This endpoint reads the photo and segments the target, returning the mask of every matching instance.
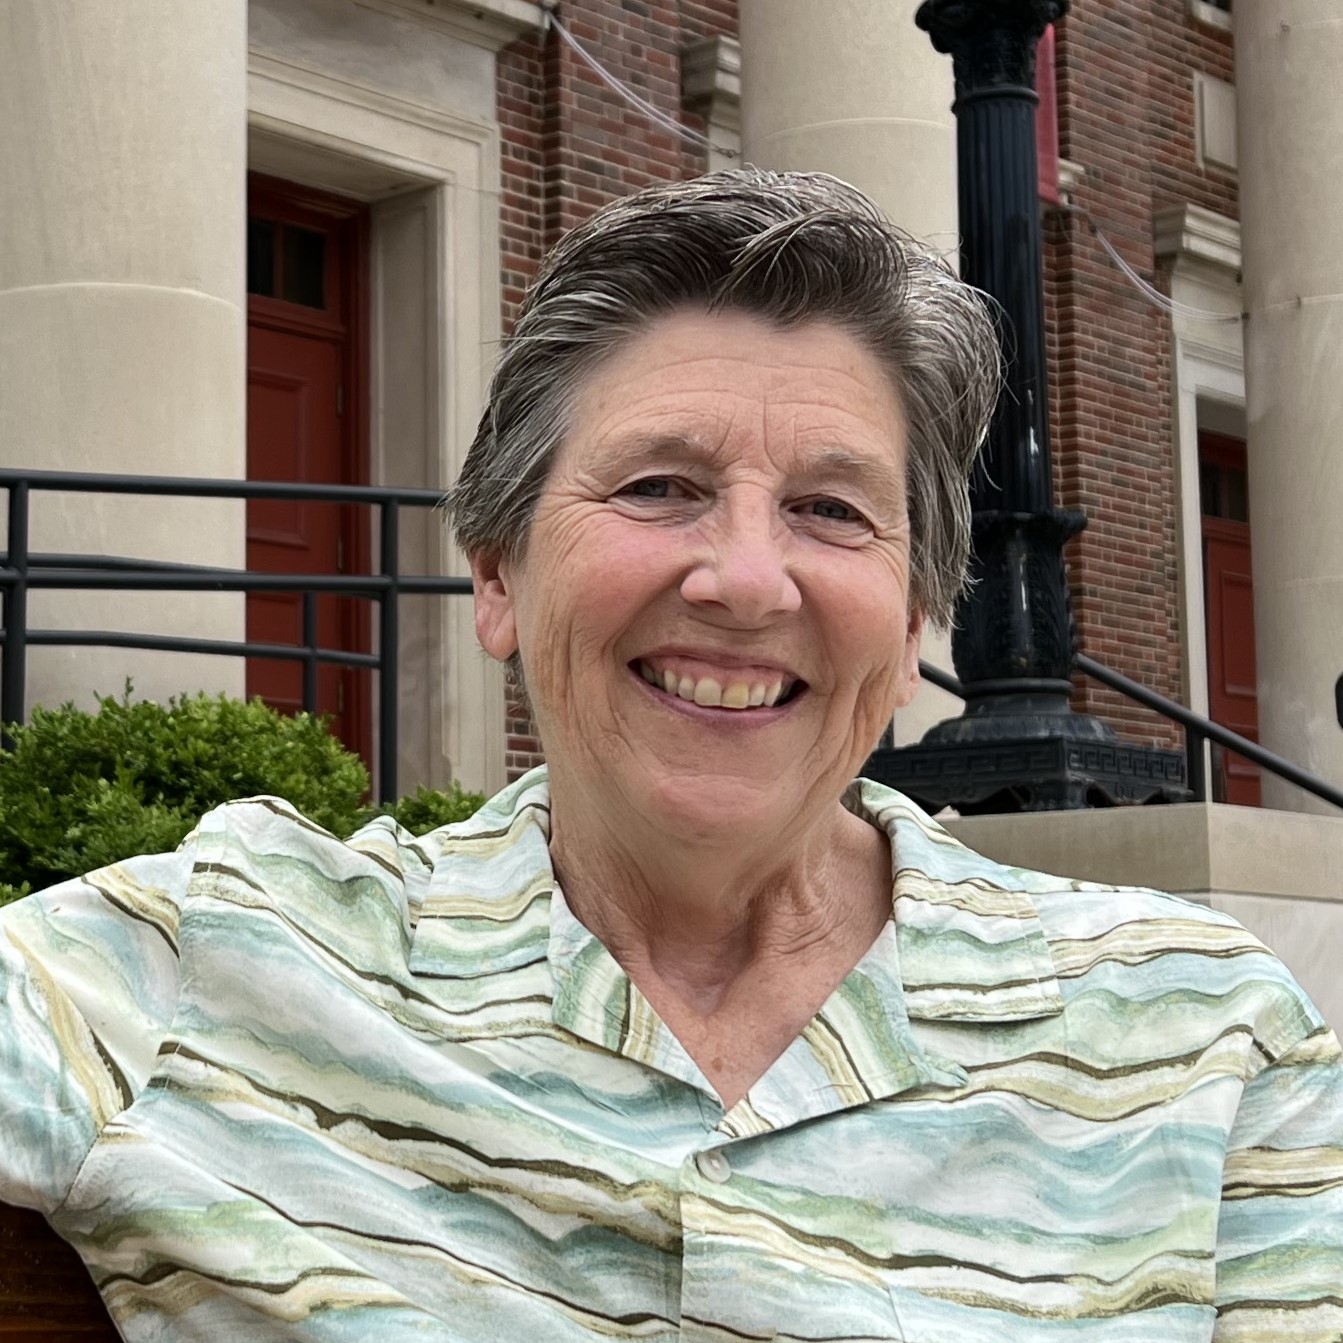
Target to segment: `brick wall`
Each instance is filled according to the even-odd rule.
[[[1081,646],[1087,653],[1177,700],[1183,691],[1169,321],[1114,268],[1083,219],[1058,213],[1046,220],[1046,263],[1056,484],[1061,504],[1084,509],[1091,523],[1068,551],[1072,593]],[[1193,22],[1185,0],[1079,0],[1058,30],[1058,80],[1061,154],[1086,170],[1075,196],[1135,269],[1164,288],[1167,279],[1154,268],[1152,214],[1164,206],[1187,200],[1235,216],[1235,181],[1200,169],[1194,152],[1194,70],[1232,79],[1231,37]],[[1107,718],[1123,736],[1176,745],[1182,735],[1163,720],[1092,683],[1078,683],[1077,706]]]
[[[1169,323],[1114,268],[1082,219],[1054,212],[1046,220],[1045,270],[1056,491],[1061,504],[1084,509],[1091,524],[1069,549],[1070,580],[1082,649],[1174,699],[1183,697]],[[1193,72],[1233,78],[1231,36],[1193,22],[1185,0],[1074,0],[1073,13],[1059,27],[1057,54],[1061,154],[1086,169],[1076,198],[1139,271],[1164,287],[1152,250],[1152,214],[1167,205],[1189,201],[1231,216],[1237,213],[1235,179],[1200,169],[1195,155]],[[605,201],[656,180],[702,172],[703,154],[657,127],[620,99],[553,34],[514,43],[498,59],[498,105],[503,134],[502,228],[506,326],[548,245]],[[736,0],[566,0],[560,15],[589,51],[657,107],[680,116],[680,49],[701,37],[736,31]],[[1105,717],[1124,737],[1166,744],[1179,743],[1172,726],[1097,685],[1078,683],[1077,706]],[[521,704],[508,706],[508,768],[512,777],[540,760],[540,742]]]

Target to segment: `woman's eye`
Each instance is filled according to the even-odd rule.
[[[619,494],[632,497],[655,500],[664,500],[685,497],[687,493],[685,486],[673,478],[665,477],[646,477],[631,482],[619,490]]]
[[[856,509],[841,501],[829,498],[820,498],[808,502],[804,509],[812,516],[828,521],[851,523],[860,523],[864,521],[863,517]]]

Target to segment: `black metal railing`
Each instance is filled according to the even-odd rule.
[[[377,674],[377,790],[381,801],[397,797],[399,600],[402,595],[468,594],[472,583],[465,577],[401,574],[399,565],[400,519],[403,508],[435,508],[442,495],[423,489],[34,471],[2,469],[0,489],[8,492],[8,551],[0,553],[0,596],[4,597],[0,633],[0,724],[22,722],[26,689],[27,648],[41,646],[98,646],[285,660],[301,663],[303,673],[302,707],[311,713],[317,709],[317,668],[324,663],[370,669]],[[101,556],[33,553],[30,548],[32,495],[45,492],[230,499],[277,499],[362,506],[374,510],[378,523],[378,567],[370,574],[279,574]],[[92,630],[53,630],[28,628],[28,594],[36,589],[144,591],[284,592],[302,596],[302,645],[292,645]],[[377,605],[377,636],[374,652],[323,648],[317,642],[317,600],[319,593],[361,599]]]
[[[0,469],[0,490],[8,491],[8,552],[0,552],[0,659],[0,724],[23,721],[28,646],[100,646],[290,660],[303,665],[303,709],[316,711],[318,665],[331,664],[368,668],[378,675],[378,790],[381,801],[396,798],[399,602],[401,595],[463,595],[472,592],[469,578],[402,574],[399,565],[400,512],[404,508],[433,508],[441,501],[438,492],[422,489],[96,474]],[[375,509],[379,521],[378,570],[369,574],[276,574],[111,557],[32,553],[29,547],[31,496],[41,491],[206,498],[274,499],[359,505]],[[292,592],[302,596],[302,645],[288,645],[89,630],[29,630],[26,598],[33,589],[70,590]],[[1083,655],[1076,656],[1074,669],[1185,728],[1187,784],[1194,801],[1208,800],[1203,746],[1209,740],[1325,801],[1343,809],[1343,791],[1257,744]],[[321,648],[317,642],[317,597],[322,593],[374,601],[378,610],[378,638],[373,652]],[[964,690],[954,675],[921,661],[922,676],[932,684],[964,700]]]

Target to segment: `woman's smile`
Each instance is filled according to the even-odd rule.
[[[755,726],[777,721],[783,712],[805,692],[805,684],[796,678],[786,681],[777,677],[768,680],[742,677],[730,672],[697,675],[665,669],[660,674],[650,661],[640,660],[632,670],[647,683],[656,699],[680,710],[695,709],[715,711],[711,721],[722,725],[724,717],[748,721]]]
[[[787,703],[806,687],[802,678],[783,666],[758,664],[724,665],[709,657],[702,659],[684,656],[647,654],[630,665],[643,680],[668,696],[687,703],[735,712],[775,707]]]

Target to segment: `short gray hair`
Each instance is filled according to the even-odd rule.
[[[824,320],[846,329],[878,358],[898,393],[907,423],[907,489],[911,536],[910,600],[931,622],[946,625],[964,584],[970,544],[969,476],[1001,384],[998,340],[986,301],[934,254],[891,225],[863,192],[828,175],[742,169],[657,185],[609,204],[566,235],[550,253],[528,293],[493,375],[484,414],[447,507],[458,543],[468,553],[520,557],[557,448],[565,437],[578,384],[617,346],[661,316],[686,307],[745,312],[783,327]]]

